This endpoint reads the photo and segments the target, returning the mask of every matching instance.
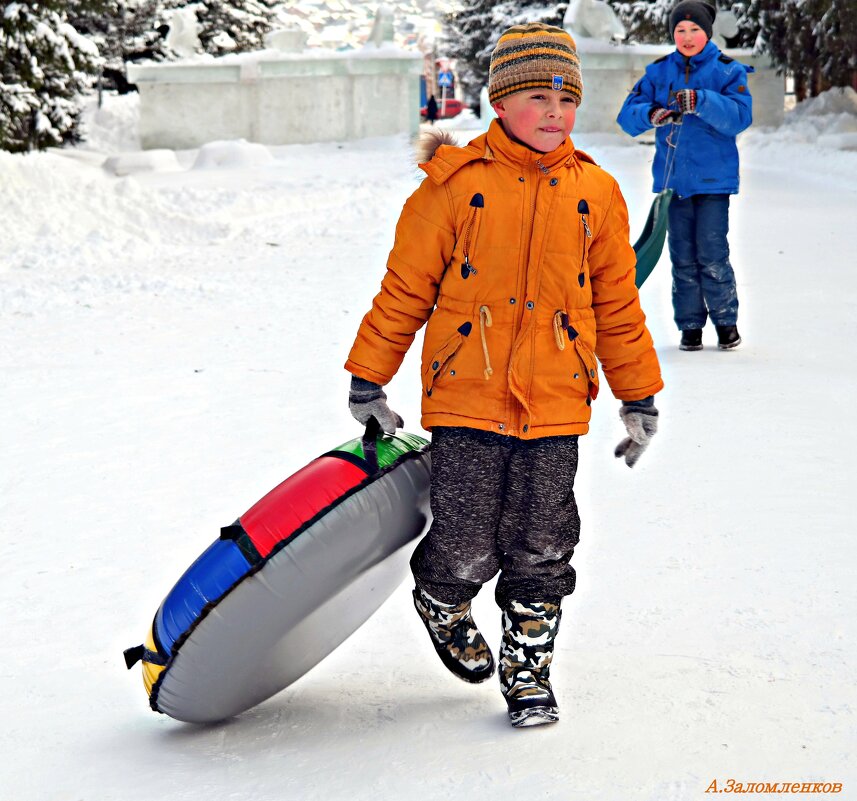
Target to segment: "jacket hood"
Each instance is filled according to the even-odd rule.
[[[594,164],[594,160],[587,154],[575,148],[571,139],[567,139],[561,146],[548,153],[540,153],[510,139],[497,119],[491,122],[487,132],[476,138],[463,147],[456,146],[454,137],[442,130],[425,132],[418,145],[417,154],[422,160],[418,166],[438,185],[443,183],[462,167],[470,162],[482,159],[488,161],[499,160],[511,165],[528,165],[537,162],[549,170],[568,165],[576,159]]]
[[[421,133],[415,148],[415,155],[417,159],[417,163],[421,165],[430,161],[441,146],[445,145],[453,147],[459,147],[459,143],[449,130],[434,127]]]

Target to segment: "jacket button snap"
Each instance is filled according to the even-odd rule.
[[[529,428],[527,424],[526,423],[523,427],[523,432],[526,433],[528,432],[528,428]]]
[[[594,378],[595,376],[595,371],[594,369],[590,369],[590,377]]]
[[[579,377],[579,373],[574,373],[573,377],[574,379],[578,379]]]
[[[435,361],[432,364],[432,369],[438,369],[439,365],[439,362]]]
[[[518,178],[519,182],[524,182],[525,179],[522,177],[520,177]]]
[[[455,370],[451,370],[450,372],[450,376],[454,376],[456,375],[456,371]]]
[[[552,186],[556,186],[558,182],[558,179],[554,177],[550,181],[550,185]]]
[[[509,299],[510,304],[514,305],[516,303],[516,299],[514,297]]]
[[[527,309],[532,310],[534,307],[534,302],[532,301],[527,301],[526,305]]]
[[[499,429],[502,430],[505,428],[504,424],[500,423],[498,426]]]

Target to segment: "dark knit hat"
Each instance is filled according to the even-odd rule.
[[[673,9],[669,18],[669,31],[673,36],[676,26],[681,22],[686,20],[695,23],[704,31],[708,39],[712,39],[713,25],[716,14],[716,7],[702,0],[682,0]]]
[[[491,56],[488,85],[489,102],[493,104],[517,92],[538,88],[570,91],[579,105],[582,99],[583,83],[575,42],[569,33],[558,27],[537,23],[529,23],[511,27],[502,34]]]

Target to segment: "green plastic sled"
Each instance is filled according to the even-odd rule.
[[[656,195],[649,212],[647,220],[641,235],[633,247],[637,256],[636,271],[636,285],[639,289],[653,270],[659,259],[662,252],[668,225],[668,216],[667,212],[673,193],[673,189],[665,189]]]

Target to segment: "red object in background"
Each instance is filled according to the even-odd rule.
[[[444,105],[438,98],[438,119],[451,118],[457,116],[464,108],[464,103],[460,100],[453,98],[448,98]],[[424,105],[420,111],[421,117],[427,118],[427,109]]]

